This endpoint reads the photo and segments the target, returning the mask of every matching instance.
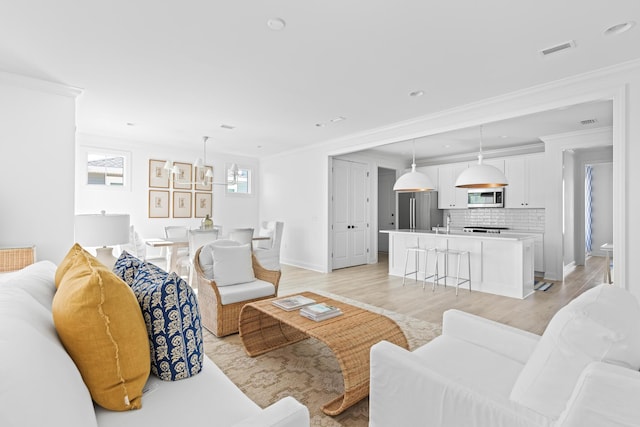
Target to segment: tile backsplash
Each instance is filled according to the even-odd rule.
[[[479,208],[475,209],[460,209],[444,210],[444,216],[449,213],[451,217],[451,227],[456,228],[461,228],[465,226],[488,226],[507,227],[514,230],[544,232],[545,222],[545,209],[517,209],[495,208]]]

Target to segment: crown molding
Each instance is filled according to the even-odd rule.
[[[487,118],[479,117],[466,122],[433,127],[426,131],[424,126],[430,122],[437,122],[440,118],[456,117],[476,111],[481,111],[490,107],[523,99],[544,93],[552,93],[557,90],[577,84],[592,81],[619,73],[640,68],[640,58],[570,76],[518,90],[497,96],[439,111],[411,119],[321,142],[308,147],[316,148],[329,147],[334,144],[340,144],[339,148],[330,150],[330,155],[334,155],[374,148],[378,146],[441,133],[484,124]],[[511,111],[506,111],[500,114],[492,114],[491,121],[496,121],[537,112],[551,108],[551,106],[542,105],[535,108],[530,108],[514,116]],[[355,145],[341,145],[349,142],[356,143]],[[303,147],[291,151],[304,151]],[[402,135],[398,137],[398,131],[404,131]]]
[[[75,98],[79,96],[83,91],[82,89],[50,81],[43,80],[31,77],[0,70],[0,84],[4,84],[29,89]]]

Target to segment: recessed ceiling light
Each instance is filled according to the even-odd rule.
[[[346,120],[346,118],[342,116],[338,116],[338,117],[331,119],[330,121],[334,123],[337,122],[341,121]]]
[[[635,25],[635,21],[627,21],[629,22],[620,23],[612,26],[603,31],[604,35],[615,35],[623,33],[629,30]]]
[[[283,19],[279,18],[271,18],[267,20],[267,26],[272,30],[276,31],[280,31],[284,29],[286,25],[286,23]]]
[[[414,97],[419,97],[424,95],[424,91],[420,90],[418,90],[409,93],[409,96]]]
[[[129,122],[128,123],[127,121],[126,126],[135,126],[135,123]]]
[[[323,123],[316,123],[315,126],[318,127],[323,127],[326,125]]]

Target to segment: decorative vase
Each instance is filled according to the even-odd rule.
[[[205,218],[202,220],[201,227],[204,230],[209,230],[213,229],[213,222],[208,213]]]

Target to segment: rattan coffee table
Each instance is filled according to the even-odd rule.
[[[239,332],[247,354],[252,357],[271,351],[308,338],[313,337],[323,342],[333,351],[340,365],[344,382],[344,393],[322,407],[323,413],[333,416],[339,414],[365,397],[369,394],[370,367],[369,354],[371,346],[382,340],[387,340],[408,350],[408,342],[403,332],[395,322],[387,317],[349,304],[309,292],[304,292],[299,294],[340,308],[344,313],[339,316],[318,322],[306,318],[300,315],[298,310],[286,311],[273,305],[272,301],[281,297],[249,303],[241,310],[239,322]]]

